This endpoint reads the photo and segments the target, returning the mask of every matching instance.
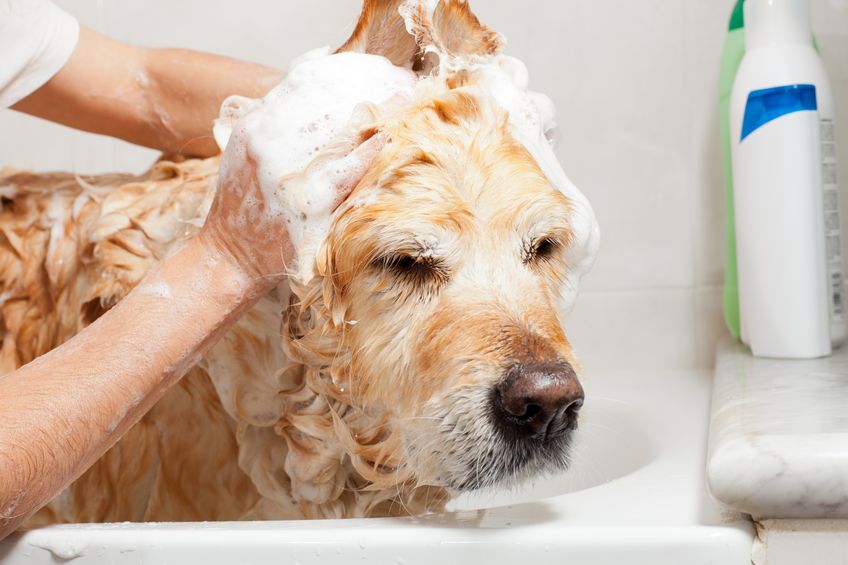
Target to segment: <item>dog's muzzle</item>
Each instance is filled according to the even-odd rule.
[[[511,484],[566,469],[570,460],[570,446],[584,397],[583,390],[571,365],[563,359],[554,358],[549,360],[529,360],[512,364],[495,385],[462,389],[452,402],[443,404],[444,413],[433,413],[434,419],[442,420],[437,448],[430,447],[426,454],[431,461],[438,461],[441,468],[436,483],[458,492]]]

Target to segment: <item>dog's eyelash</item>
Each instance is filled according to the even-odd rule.
[[[447,279],[447,273],[442,263],[437,259],[426,257],[418,257],[406,254],[392,254],[381,257],[376,261],[382,270],[391,272],[396,278],[415,284],[423,284],[431,282],[442,283]]]
[[[529,263],[538,260],[550,260],[556,253],[562,244],[558,239],[546,236],[534,239],[527,248],[525,252],[525,263]]]

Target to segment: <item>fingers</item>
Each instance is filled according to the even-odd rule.
[[[222,151],[226,148],[230,137],[239,119],[262,104],[260,99],[252,99],[237,95],[233,95],[224,100],[221,106],[220,115],[213,123],[213,135],[217,144]]]
[[[361,102],[355,106],[349,119],[345,127],[349,131],[363,130],[374,124],[377,120],[379,115],[379,111],[376,105],[371,102]]]
[[[378,104],[371,102],[363,102],[356,105],[348,122],[347,127],[352,130],[359,129],[363,129],[385,117],[395,114],[411,104],[413,97],[413,92],[410,88],[405,90],[398,90],[385,100]]]
[[[354,108],[352,116],[345,127],[348,133],[339,135],[330,142],[324,152],[324,161],[330,161],[337,159],[339,155],[345,155],[354,151],[373,134],[375,126],[381,119],[378,118],[397,113],[412,102],[412,91],[396,91],[387,99],[378,105],[371,102],[364,102],[359,104]],[[357,131],[361,132],[358,134],[352,133]]]
[[[345,199],[359,182],[370,167],[377,155],[386,144],[388,137],[385,133],[377,132],[353,150],[348,155],[336,162],[332,182],[337,193],[333,206],[333,210]]]
[[[399,90],[381,104],[378,107],[382,115],[390,115],[398,112],[404,108],[410,105],[413,99],[413,94],[411,90]]]
[[[388,139],[387,134],[376,132],[362,142],[363,134],[338,138],[326,150],[323,158],[320,157],[309,166],[329,174],[330,184],[338,194],[333,203],[333,210],[346,198],[368,170],[377,154],[381,151]],[[395,113],[409,105],[412,99],[412,90],[396,92],[378,106],[372,103],[361,103],[355,109],[348,127],[355,129],[364,129],[369,124],[373,124],[379,115],[386,115]],[[339,159],[338,155],[346,155]]]

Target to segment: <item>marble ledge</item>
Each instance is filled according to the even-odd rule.
[[[757,520],[784,518],[848,518],[848,347],[844,347],[829,357],[811,360],[785,360],[756,358],[728,335],[719,342],[716,362],[711,414],[707,477],[710,494],[732,509],[750,514]]]

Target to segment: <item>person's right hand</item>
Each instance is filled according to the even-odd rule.
[[[204,244],[232,259],[250,279],[264,289],[276,285],[293,266],[305,238],[314,236],[315,226],[325,226],[333,212],[359,182],[386,141],[384,134],[369,131],[351,134],[349,138],[335,141],[302,171],[272,182],[261,183],[258,177],[257,156],[252,153],[248,136],[248,115],[234,127],[222,159],[218,190],[205,223],[199,234]]]

